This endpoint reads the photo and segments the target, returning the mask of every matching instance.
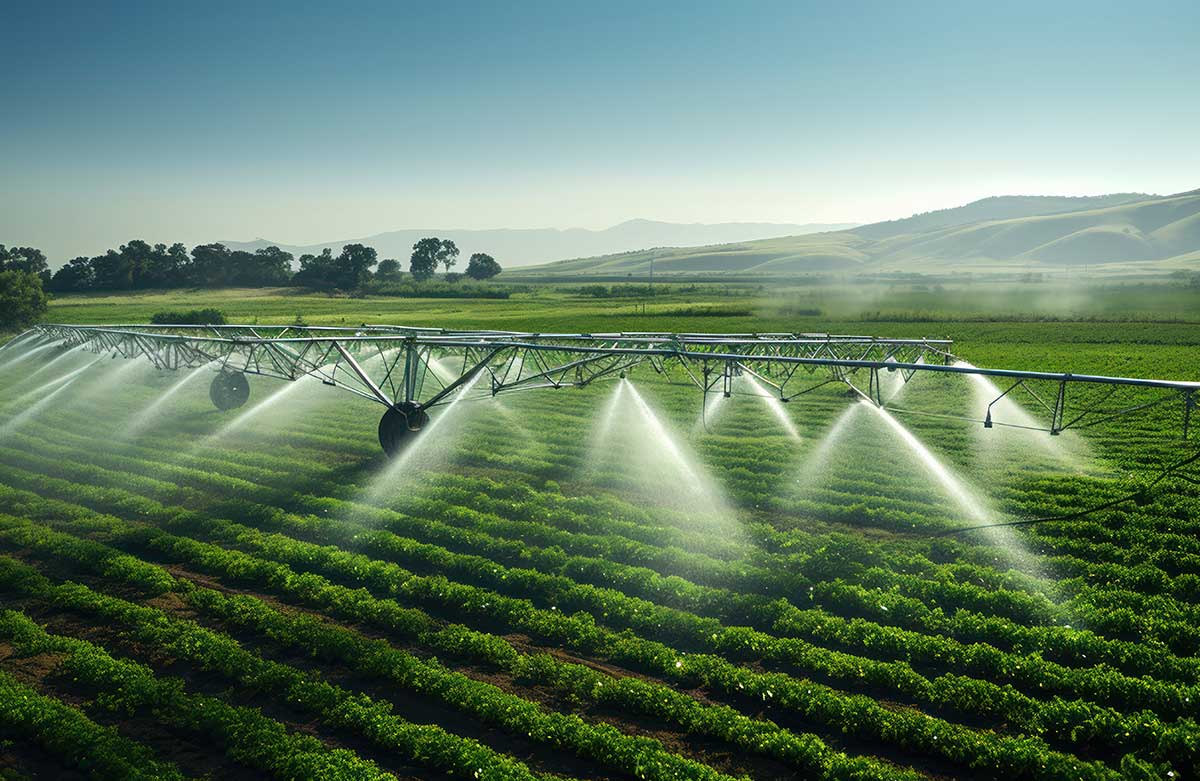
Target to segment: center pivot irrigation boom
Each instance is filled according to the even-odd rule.
[[[144,356],[158,368],[176,370],[211,365],[217,373],[209,392],[213,402],[221,410],[241,407],[249,397],[248,373],[293,381],[309,376],[385,405],[379,428],[379,442],[392,455],[429,422],[427,411],[486,378],[491,395],[540,388],[582,387],[601,380],[621,378],[635,366],[647,364],[663,375],[679,370],[680,379],[704,391],[731,395],[736,378],[747,374],[767,385],[785,402],[832,383],[844,383],[851,393],[885,407],[880,372],[898,372],[905,382],[920,373],[979,376],[1007,385],[984,410],[983,426],[1013,425],[993,420],[992,407],[1006,397],[1021,393],[1049,418],[1045,428],[1052,434],[1097,424],[1175,401],[1181,402],[1182,434],[1186,437],[1199,383],[1177,381],[981,368],[956,362],[947,340],[799,333],[720,334],[639,332],[556,334],[382,326],[352,328],[284,326],[39,325],[18,339],[39,338],[125,358]]]

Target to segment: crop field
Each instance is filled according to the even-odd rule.
[[[155,311],[218,307],[234,323],[290,323],[298,318],[311,324],[402,323],[407,325],[474,328],[517,328],[534,332],[631,329],[673,331],[831,330],[841,323],[847,333],[896,331],[896,323],[904,323],[912,334],[953,325],[956,331],[969,321],[1093,320],[1139,324],[1200,323],[1200,286],[1185,279],[1132,283],[1101,277],[1083,283],[1054,279],[1035,284],[981,281],[938,284],[927,281],[880,283],[791,280],[709,283],[668,282],[654,287],[653,295],[596,297],[592,292],[619,290],[622,286],[589,284],[585,278],[560,285],[495,285],[512,293],[509,299],[420,299],[379,296],[312,295],[293,288],[154,290],[64,295],[53,300],[47,320],[65,323],[145,323]],[[1107,340],[1107,330],[1090,334]]]
[[[1200,491],[1196,470],[1165,478],[1133,501],[1065,521],[946,535],[966,525],[1076,513],[1149,485],[1161,467],[1196,450],[1179,438],[1179,410],[1162,408],[1064,436],[972,423],[995,389],[957,376],[890,377],[886,390],[893,417],[828,386],[784,405],[743,376],[730,399],[709,398],[642,365],[625,380],[491,397],[475,389],[440,410],[416,444],[389,461],[375,440],[381,406],[314,382],[254,378],[246,407],[218,413],[208,399],[209,372],[160,372],[145,361],[15,346],[0,358],[0,778],[425,779],[1194,779],[1200,766]],[[545,302],[388,302],[448,326],[466,324],[480,306],[485,327],[533,328],[575,317],[576,328],[736,331],[747,327],[953,337],[956,354],[979,365],[1199,380],[1200,326],[1181,323],[820,322],[775,315],[629,316],[630,304]],[[50,320],[143,320],[162,300],[132,305],[70,298],[57,303]],[[357,320],[405,322],[404,311],[370,312],[374,302],[348,302]],[[904,413],[937,408],[951,418]],[[295,316],[281,303],[275,321]]]

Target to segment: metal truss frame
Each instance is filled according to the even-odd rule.
[[[176,370],[211,365],[217,370],[255,374],[293,381],[308,375],[391,408],[404,401],[426,409],[447,402],[455,392],[482,374],[492,395],[542,388],[578,387],[618,378],[643,363],[668,376],[678,367],[683,381],[709,392],[732,393],[735,377],[745,374],[768,386],[785,402],[833,383],[844,383],[856,394],[884,408],[881,372],[899,372],[905,383],[918,374],[978,375],[1010,384],[987,407],[983,426],[1008,425],[992,419],[992,406],[1013,392],[1022,391],[1049,420],[1046,428],[1051,434],[1096,425],[1182,399],[1182,435],[1186,437],[1200,387],[1197,382],[983,368],[956,363],[949,339],[893,339],[870,336],[811,333],[722,334],[641,332],[601,333],[538,333],[389,326],[338,327],[233,325],[219,326],[77,325],[49,324],[36,326],[31,333],[75,347],[132,358],[143,356],[160,369]]]

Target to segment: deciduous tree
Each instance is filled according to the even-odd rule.
[[[438,263],[444,266],[447,274],[451,272],[452,267],[456,264],[460,252],[455,243],[450,240],[442,240],[437,256]]]
[[[55,292],[74,292],[92,289],[95,285],[95,271],[90,257],[80,256],[71,260],[54,274],[48,288]]]
[[[17,271],[23,271],[37,275],[47,282],[50,277],[46,258],[41,250],[31,247],[15,247],[7,248],[0,244],[0,271],[10,270]]]
[[[355,243],[346,245],[334,261],[334,286],[343,290],[354,290],[360,288],[369,281],[372,267],[376,265],[377,252],[374,248]]]
[[[231,267],[231,254],[229,249],[221,244],[216,243],[196,246],[192,251],[191,280],[194,284],[206,287],[216,287],[229,284],[232,278]]]
[[[22,270],[0,270],[0,329],[24,328],[36,322],[47,310],[47,297],[43,289],[41,279],[38,274]]]
[[[402,274],[400,263],[397,259],[391,258],[387,258],[379,262],[375,273],[375,277],[380,280],[387,281],[392,281],[400,278]]]
[[[300,270],[292,277],[292,283],[299,286],[325,289],[333,287],[334,269],[334,259],[329,248],[325,248],[319,255],[307,254],[301,256],[299,260]]]
[[[470,257],[466,271],[466,275],[476,280],[482,280],[497,276],[502,270],[500,264],[491,256],[485,253],[475,253]]]
[[[435,237],[421,239],[413,245],[413,251],[410,261],[410,272],[416,280],[421,281],[428,279],[433,276],[439,262],[439,255],[442,245],[441,240]]]

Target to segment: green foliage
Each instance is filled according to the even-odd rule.
[[[123,737],[113,728],[98,725],[79,710],[51,697],[42,695],[0,670],[0,729],[7,738],[25,740],[39,745],[46,751],[96,778],[136,781],[168,781],[185,778],[178,768],[155,759],[153,753],[143,746]]]
[[[291,276],[291,255],[273,246],[250,252],[229,249],[221,244],[198,245],[189,254],[184,245],[177,243],[170,246],[163,244],[150,245],[143,240],[133,240],[117,249],[92,258],[78,256],[58,270],[49,281],[51,290],[58,292],[80,292],[94,290],[131,290],[158,289],[191,285],[206,287],[240,286],[257,287],[286,284]]]
[[[349,244],[344,246],[342,252],[335,257],[327,247],[320,255],[303,255],[300,259],[300,269],[292,279],[292,285],[327,290],[338,289],[348,291],[361,289],[371,277],[370,269],[376,264],[376,252],[373,248],[358,244]]]
[[[49,275],[46,257],[41,250],[31,247],[15,247],[7,248],[0,243],[0,271],[20,271],[35,275],[44,281],[48,281]]]
[[[390,777],[373,764],[345,750],[330,750],[313,737],[295,733],[255,709],[231,706],[216,698],[186,693],[178,679],[160,678],[144,665],[114,658],[96,644],[48,633],[21,613],[6,611],[0,614],[0,638],[8,639],[21,654],[52,653],[62,655],[58,670],[79,685],[97,692],[96,705],[114,713],[132,713],[143,708],[177,729],[198,732],[224,746],[232,758],[272,774],[296,777],[383,779]]]
[[[423,281],[432,277],[439,265],[443,265],[448,274],[455,263],[460,251],[453,241],[429,237],[420,240],[413,245],[413,252],[410,259],[410,272],[416,281]]]
[[[378,280],[369,283],[365,289],[368,294],[391,297],[435,299],[487,299],[504,300],[510,298],[513,291],[488,285],[474,284],[454,284],[433,280],[419,282],[415,281],[403,281],[389,282]]]
[[[40,320],[48,309],[48,299],[42,287],[42,281],[35,273],[21,270],[2,270],[0,274],[0,330],[22,329]]]
[[[375,279],[381,281],[397,281],[403,274],[399,261],[394,258],[387,258],[380,261],[375,274]]]
[[[149,320],[153,324],[196,325],[222,325],[227,323],[225,315],[221,310],[213,308],[207,308],[184,311],[162,311],[154,313]]]
[[[502,269],[499,263],[491,256],[485,253],[473,253],[469,260],[465,274],[469,277],[476,280],[483,280],[491,278],[501,273]]]

